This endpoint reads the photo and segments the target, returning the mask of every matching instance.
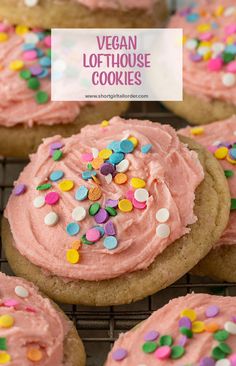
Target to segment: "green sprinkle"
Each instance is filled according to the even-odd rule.
[[[55,150],[52,157],[54,161],[58,161],[59,160],[62,158],[63,154],[61,150]]]
[[[1,336],[0,341],[0,350],[4,351],[7,350],[7,345],[6,338],[2,338]]]
[[[235,210],[236,208],[236,199],[235,198],[231,198],[231,210]]]
[[[87,168],[87,169],[91,171],[92,170],[93,170],[92,164],[90,163],[88,163]]]
[[[173,339],[172,337],[168,335],[165,335],[161,337],[160,340],[160,345],[163,346],[171,346],[173,343]]]
[[[145,342],[142,347],[142,349],[144,353],[152,353],[158,348],[158,344],[155,342],[151,342],[152,341],[148,342]]]
[[[46,92],[42,91],[38,91],[36,94],[35,99],[38,104],[44,104],[48,102],[49,98],[48,94]]]
[[[227,52],[224,52],[223,55],[223,59],[224,63],[228,63],[234,60],[235,59],[235,55],[231,53]]]
[[[185,353],[185,349],[181,346],[173,346],[171,350],[171,358],[174,359],[178,359],[182,357]]]
[[[117,211],[112,207],[108,206],[104,209],[109,213],[110,216],[116,216],[117,215]]]
[[[83,235],[81,239],[82,243],[88,245],[93,245],[96,243],[92,242],[91,242],[86,239],[86,235]]]
[[[219,347],[215,347],[212,352],[212,357],[217,360],[223,359],[227,356],[226,355]]]
[[[89,213],[91,216],[95,216],[98,212],[100,208],[100,204],[99,203],[96,203],[92,204],[89,208]]]
[[[25,69],[26,70],[22,70],[20,73],[20,77],[25,80],[29,80],[31,77],[31,72],[29,70]]]
[[[225,341],[228,339],[229,335],[229,333],[225,330],[220,330],[215,333],[214,334],[214,339],[220,342]]]
[[[180,333],[186,336],[188,337],[186,338],[192,338],[193,334],[192,330],[185,327],[181,327],[180,329]]]
[[[228,344],[224,343],[220,343],[218,347],[219,347],[221,351],[225,353],[227,355],[231,354],[232,352],[232,350]]]
[[[37,187],[36,189],[40,191],[47,190],[51,188],[53,186],[49,183],[45,183],[47,184],[43,184],[38,186]]]
[[[230,177],[234,176],[234,172],[231,170],[224,170],[225,176],[226,178],[230,178]]]
[[[48,49],[46,53],[47,53],[47,56],[51,57],[51,49]]]
[[[28,83],[27,84],[29,89],[36,90],[40,87],[40,82],[37,78],[33,77],[31,77],[28,81]]]

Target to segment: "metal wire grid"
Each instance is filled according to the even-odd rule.
[[[171,299],[175,297],[182,296],[192,291],[226,295],[236,295],[236,284],[229,284],[215,283],[211,280],[204,278],[198,278],[190,275],[187,275],[168,288],[137,303],[123,306],[96,308],[84,307],[72,305],[60,305],[66,314],[74,321],[85,344],[87,355],[87,366],[99,366],[103,365],[111,346],[120,333],[129,330],[141,321],[147,318],[152,312],[165,304]],[[141,103],[134,103],[131,108],[125,116],[127,118],[149,119],[163,123],[169,123],[176,128],[183,127],[186,123],[163,108],[160,104],[153,102],[145,102]],[[2,215],[5,206],[15,180],[27,162],[19,159],[8,159],[0,158],[0,211]],[[0,247],[1,251],[0,262],[0,270],[8,274],[12,274],[2,250],[1,237],[0,240]]]

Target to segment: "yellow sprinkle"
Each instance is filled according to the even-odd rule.
[[[214,156],[218,159],[225,159],[228,153],[228,148],[226,147],[220,147],[215,151]]]
[[[112,150],[108,149],[104,149],[100,151],[99,154],[99,158],[106,160],[109,159],[109,158],[112,154]]]
[[[227,45],[230,45],[234,44],[234,40],[235,41],[233,36],[228,36],[226,40]]]
[[[96,184],[101,185],[101,183],[99,179],[95,176],[92,176],[92,179]]]
[[[132,178],[130,184],[131,182],[132,187],[137,189],[140,188],[144,188],[146,184],[144,180],[140,178]]]
[[[212,52],[210,51],[208,52],[207,53],[203,55],[203,59],[206,61],[207,61],[211,58],[212,54]]]
[[[181,317],[187,317],[193,322],[196,318],[197,316],[195,311],[191,309],[184,309],[181,313]]]
[[[197,28],[198,32],[202,32],[203,33],[209,31],[211,29],[211,25],[209,24],[199,24]]]
[[[24,35],[25,34],[29,31],[29,28],[26,26],[22,25],[18,25],[15,29],[16,34],[20,36]]]
[[[219,5],[215,11],[215,15],[217,16],[221,16],[222,15],[224,11],[224,7],[221,5]]]
[[[28,349],[27,353],[27,357],[30,361],[34,362],[38,362],[39,361],[43,358],[43,354],[41,350],[36,348],[35,348],[32,347]]]
[[[195,321],[194,323],[193,321],[192,328],[192,332],[195,333],[201,333],[205,331],[205,326],[204,322],[200,321]]]
[[[182,42],[184,44],[185,44],[187,40],[187,36],[185,35],[183,35]]]
[[[0,364],[5,364],[11,361],[11,357],[7,352],[1,351],[0,354]]]
[[[4,42],[8,40],[8,38],[9,38],[7,33],[3,32],[0,32],[0,42]]]
[[[5,315],[0,316],[0,327],[3,328],[11,328],[13,326],[14,322],[14,318],[10,315],[7,314]]]
[[[232,164],[235,165],[236,164],[236,160],[230,159],[232,158],[228,155],[227,154],[226,160]]]
[[[201,43],[200,41],[199,47],[211,47],[211,42],[207,41],[202,41]]]
[[[75,249],[69,249],[68,251],[67,249],[66,257],[67,261],[72,264],[75,264],[79,262],[79,257],[80,259],[79,252]]]
[[[100,126],[103,127],[107,127],[109,125],[109,121],[105,120],[101,122]]]
[[[74,241],[71,245],[71,249],[79,250],[77,249],[79,249],[81,245],[81,241],[79,240]]]
[[[136,146],[137,148],[138,143],[138,139],[133,136],[129,137],[128,140],[132,142],[135,148]]]
[[[61,182],[58,185],[60,190],[64,192],[71,191],[69,190],[73,189],[74,185],[74,182],[70,180],[65,180]]]
[[[190,129],[191,133],[191,134],[195,136],[196,135],[200,135],[204,133],[204,128],[202,127],[195,127]]]
[[[21,70],[24,66],[24,62],[21,60],[15,60],[11,62],[9,66],[9,68],[13,71],[17,71]]]
[[[123,199],[119,201],[118,205],[119,209],[123,212],[128,212],[132,211],[133,207],[133,205],[131,201],[127,199]]]

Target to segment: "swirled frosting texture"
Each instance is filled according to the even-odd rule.
[[[227,142],[231,144],[235,143],[236,139],[236,118],[235,116],[227,120],[216,122],[203,127],[203,132],[199,135],[195,135],[190,131],[195,131],[189,127],[180,130],[179,133],[186,136],[193,138],[198,142],[207,148],[209,148],[216,144],[221,142],[226,143]],[[222,245],[236,245],[236,232],[235,228],[236,222],[236,210],[231,211],[228,225],[220,239],[216,244],[217,246]],[[236,165],[232,164],[226,159],[222,159],[218,161],[220,162],[224,170],[229,170],[233,171],[234,175],[228,178],[228,182],[230,190],[231,197],[236,199]]]
[[[69,323],[57,312],[48,299],[42,297],[34,286],[25,280],[15,277],[10,277],[0,272],[0,298],[1,302],[0,311],[0,318],[4,315],[9,315],[14,319],[14,323],[11,327],[7,328],[0,327],[0,337],[5,338],[6,344],[6,348],[5,352],[10,356],[10,361],[3,364],[14,366],[31,366],[34,364],[41,366],[50,366],[55,365],[59,366],[66,365],[63,361],[63,356],[64,352],[63,345],[64,339],[69,329]],[[32,347],[39,350],[42,358],[37,362],[33,362],[26,356]],[[15,291],[17,286],[23,287],[28,293],[27,297],[23,298],[18,296]],[[3,352],[1,347],[0,353]]]
[[[236,28],[233,32],[236,21],[236,11],[235,2],[231,0],[224,0],[220,1],[212,0],[199,0],[194,7],[190,7],[172,17],[169,24],[170,28],[183,28],[184,34],[183,75],[184,88],[186,93],[210,101],[214,99],[222,100],[229,103],[236,104],[236,82],[231,86],[225,86],[222,81],[223,75],[228,73],[227,63],[218,71],[209,71],[208,66],[209,58],[218,58],[222,53],[222,49],[218,47],[218,52],[213,53],[212,48],[217,47],[213,45],[221,43],[224,51],[228,45],[234,46],[236,41]],[[188,40],[198,40],[198,46],[200,37],[207,38],[202,42],[203,47],[209,48],[209,52],[205,56],[205,60],[192,62],[191,55],[196,55],[196,49],[189,49],[188,44]],[[195,15],[195,20],[190,21],[186,19],[191,19],[191,14]],[[231,27],[232,31],[226,31],[227,27]],[[220,12],[218,7],[222,7],[222,11]],[[235,70],[232,73],[234,79]],[[203,54],[206,50],[203,49]],[[216,14],[218,10],[219,15]],[[232,9],[231,11],[227,9]]]
[[[73,122],[80,113],[80,108],[86,103],[76,102],[54,102],[50,101],[51,90],[50,71],[50,66],[45,67],[48,76],[43,78],[32,75],[32,77],[37,77],[41,84],[41,90],[49,95],[49,102],[42,104],[38,104],[35,99],[36,91],[31,89],[27,86],[28,80],[23,80],[20,76],[21,70],[28,70],[33,66],[38,67],[41,60],[46,54],[42,55],[42,50],[47,51],[48,47],[46,48],[43,41],[33,44],[31,39],[26,37],[42,37],[43,31],[39,30],[32,31],[25,27],[20,26],[17,28],[4,23],[0,23],[0,29],[6,40],[0,42],[0,126],[11,127],[22,123],[31,127],[35,124],[50,125],[63,123],[64,124]],[[15,70],[11,70],[11,63],[16,61],[23,61],[23,67]],[[35,50],[41,56],[36,58],[32,57]],[[31,47],[30,49],[24,50],[23,47]]]
[[[216,360],[213,359],[207,362],[203,362],[203,358],[210,358],[213,348],[217,347],[218,343],[213,337],[213,333],[204,330],[199,333],[193,333],[193,337],[187,340],[185,347],[185,353],[181,358],[173,360],[169,357],[163,360],[159,359],[152,353],[144,353],[141,348],[145,342],[144,337],[151,331],[156,330],[160,335],[156,342],[158,342],[161,336],[166,335],[172,336],[175,345],[179,344],[181,337],[179,323],[181,316],[181,312],[186,309],[195,311],[196,321],[202,322],[206,325],[213,323],[217,324],[220,329],[224,329],[225,322],[232,321],[232,316],[235,316],[235,297],[221,297],[202,294],[192,294],[175,299],[171,301],[165,306],[152,314],[149,318],[134,329],[124,334],[121,334],[119,338],[115,343],[113,350],[109,354],[106,366],[115,366],[119,365],[124,366],[146,365],[150,366],[173,365],[179,366],[184,365],[192,365],[196,366],[203,365],[215,365]],[[127,350],[128,354],[124,360],[119,362],[113,359],[113,353],[120,348]],[[226,342],[231,348],[233,355],[236,351],[235,335],[230,335]],[[209,313],[212,305],[216,313],[216,307],[219,313],[214,317],[208,318],[205,313],[208,309]],[[226,363],[233,366],[236,363]],[[230,356],[225,357],[230,359]]]
[[[167,125],[154,124],[148,121],[124,120],[118,117],[114,117],[105,129],[98,125],[84,127],[80,133],[64,140],[58,136],[45,140],[38,150],[37,154],[31,156],[31,161],[19,177],[17,184],[26,184],[27,188],[26,192],[19,196],[11,195],[5,212],[10,224],[16,247],[29,261],[54,274],[69,279],[100,280],[112,278],[148,267],[160,253],[177,239],[190,231],[189,225],[194,223],[197,219],[193,212],[195,193],[195,189],[203,179],[204,174],[196,153],[190,150],[183,144],[179,140],[174,129]],[[125,155],[130,164],[129,169],[126,174],[128,178],[128,183],[118,185],[113,180],[109,185],[101,174],[97,175],[101,182],[102,197],[99,201],[103,207],[107,199],[118,200],[124,198],[127,191],[130,187],[130,181],[133,176],[144,180],[149,194],[146,208],[142,210],[135,209],[130,212],[122,212],[118,210],[118,214],[112,220],[117,232],[118,247],[113,250],[107,250],[103,244],[103,240],[99,240],[95,245],[82,245],[80,249],[80,259],[79,263],[72,265],[66,261],[66,250],[70,248],[73,240],[79,238],[95,225],[94,218],[88,214],[88,209],[92,202],[88,200],[80,202],[75,200],[75,190],[82,185],[91,188],[94,183],[82,179],[82,172],[86,170],[86,163],[81,161],[82,154],[91,152],[92,147],[101,151],[113,140],[119,141],[131,135],[139,140],[139,144],[133,152]],[[58,184],[54,184],[52,190],[59,192],[60,198],[59,203],[51,207],[46,205],[39,209],[33,208],[33,201],[37,195],[45,195],[36,190],[36,186],[47,180],[51,172],[59,169],[64,172],[64,179],[74,181],[74,188],[68,192],[60,192]],[[84,220],[80,222],[80,233],[71,239],[66,230],[67,225],[72,221],[72,210],[79,205],[86,209],[87,214]],[[157,225],[156,212],[161,208],[168,208],[170,216],[167,223],[170,230],[170,236],[163,238],[159,237],[156,232]],[[63,150],[63,158],[56,163],[49,155],[50,145],[59,139],[64,145]],[[44,221],[45,216],[52,211],[56,212],[59,219],[58,223],[52,227],[45,226]],[[141,147],[148,144],[153,144],[150,152],[146,154],[141,153]]]
[[[124,10],[137,9],[150,9],[154,6],[155,0],[103,0],[74,0],[92,9],[103,8],[120,9]]]

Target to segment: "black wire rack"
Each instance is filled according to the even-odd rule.
[[[85,345],[87,356],[87,366],[102,366],[113,343],[120,333],[129,330],[141,321],[145,319],[155,310],[166,304],[172,298],[185,295],[191,292],[201,292],[213,294],[228,295],[236,296],[236,284],[216,283],[206,278],[200,278],[192,276],[188,274],[176,283],[164,290],[139,302],[130,305],[98,308],[72,305],[61,305],[62,308],[72,321],[74,322]],[[149,119],[153,121],[158,121],[162,123],[168,123],[177,129],[186,125],[184,121],[164,109],[159,103],[151,102],[144,102],[140,103],[133,103],[130,109],[124,117],[128,118]],[[2,215],[12,188],[14,180],[16,180],[20,172],[27,163],[27,160],[22,160],[10,158],[8,159],[0,158],[0,211]],[[0,270],[10,275],[12,273],[2,250],[1,237],[0,240],[1,253],[0,262]]]

